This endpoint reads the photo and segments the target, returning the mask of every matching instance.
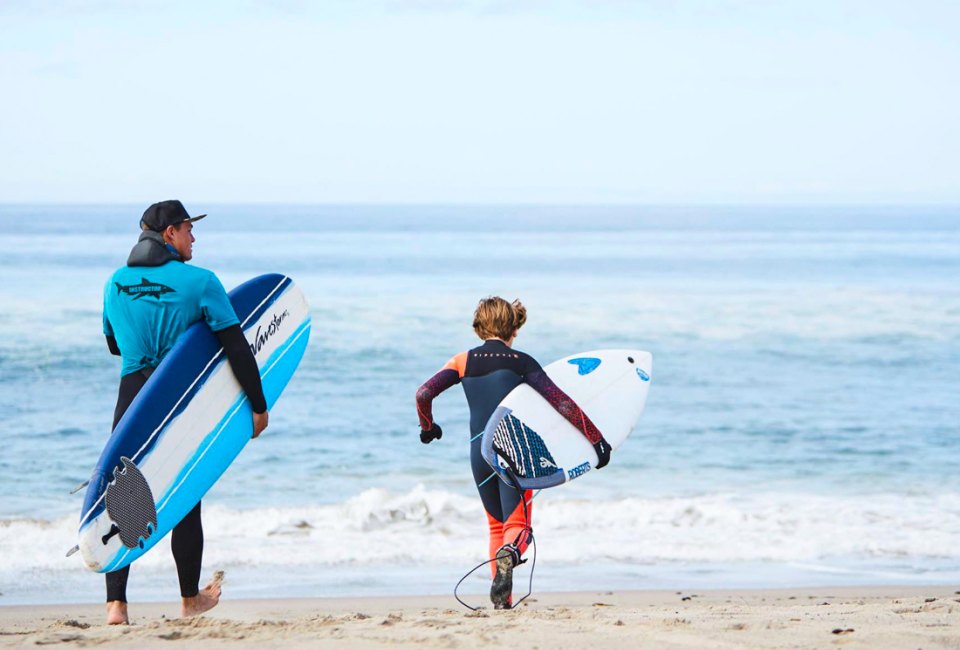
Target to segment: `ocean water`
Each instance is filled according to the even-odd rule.
[[[655,365],[647,413],[608,468],[536,496],[533,508],[538,553],[534,587],[541,590],[743,587],[861,584],[960,584],[960,210],[941,208],[715,208],[472,206],[189,206],[212,215],[195,227],[194,263],[215,270],[228,288],[262,272],[286,272],[303,288],[313,308],[313,334],[301,368],[274,410],[266,434],[252,442],[204,501],[207,570],[226,569],[228,595],[254,597],[444,593],[486,554],[485,520],[469,472],[466,402],[459,387],[440,397],[433,408],[446,436],[428,447],[419,443],[413,392],[451,356],[477,344],[470,326],[476,300],[491,293],[524,300],[530,316],[515,345],[545,363],[574,352],[603,346],[650,349]],[[82,497],[69,491],[88,476],[109,433],[120,363],[107,352],[99,325],[103,285],[136,240],[140,206],[4,206],[0,208],[0,507],[0,604],[102,600],[102,579],[63,553],[73,545]],[[177,583],[168,544],[164,542],[134,566],[129,595],[134,600],[176,599]],[[464,586],[479,604],[488,585],[482,570]]]

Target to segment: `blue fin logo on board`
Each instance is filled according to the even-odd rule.
[[[589,374],[595,370],[601,363],[601,359],[597,358],[576,358],[568,361],[568,363],[573,364],[578,366],[578,373],[580,376]]]
[[[635,369],[637,374],[641,380],[646,382],[650,381],[650,377],[648,373],[639,367]]]
[[[129,296],[133,296],[133,300],[138,300],[146,296],[153,297],[158,299],[164,294],[176,291],[172,288],[159,283],[153,282],[142,276],[141,283],[133,285],[122,285],[118,282],[114,282],[117,289],[118,295],[123,292]]]

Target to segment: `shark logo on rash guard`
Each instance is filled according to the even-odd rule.
[[[141,283],[133,285],[123,285],[114,281],[118,294],[123,293],[133,297],[133,300],[138,300],[146,296],[152,297],[158,299],[164,294],[175,292],[173,288],[167,286],[156,282],[152,282],[143,276]]]

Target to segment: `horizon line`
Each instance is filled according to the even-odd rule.
[[[190,198],[187,203],[229,206],[336,207],[540,207],[562,208],[599,207],[624,208],[844,208],[927,208],[960,209],[960,200],[952,201],[763,201],[642,202],[608,202],[488,201],[285,201],[262,200],[248,201]],[[146,203],[130,200],[106,201],[69,200],[61,201],[10,201],[0,200],[0,207],[33,206],[65,207],[86,206],[138,206]]]

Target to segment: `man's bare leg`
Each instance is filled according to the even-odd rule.
[[[116,600],[114,601],[108,601],[106,606],[107,612],[107,616],[106,621],[108,625],[125,625],[129,624],[127,602]]]
[[[212,579],[208,585],[199,591],[196,597],[182,598],[181,617],[187,618],[199,615],[214,608],[218,604],[222,591],[221,586],[224,576],[224,571],[215,571]]]

